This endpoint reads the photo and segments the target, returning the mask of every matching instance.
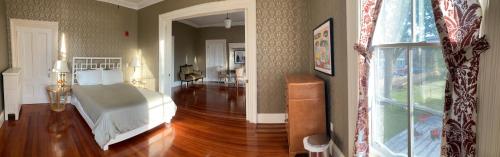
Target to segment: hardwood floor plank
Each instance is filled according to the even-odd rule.
[[[5,121],[0,131],[0,156],[5,157],[31,156],[38,157],[96,157],[100,156],[119,157],[125,156],[136,157],[166,156],[171,157],[195,157],[218,156],[222,157],[243,156],[270,156],[275,157],[288,156],[287,136],[284,124],[269,124],[261,125],[249,124],[245,119],[244,88],[240,88],[238,94],[234,87],[219,86],[215,84],[201,85],[197,84],[189,87],[175,88],[172,97],[178,106],[178,110],[171,124],[162,125],[128,140],[110,146],[109,151],[102,151],[94,140],[92,132],[73,105],[68,105],[65,111],[59,113],[50,111],[49,105],[43,104],[31,104],[23,105],[19,121]]]

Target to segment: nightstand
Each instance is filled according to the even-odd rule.
[[[62,86],[62,87],[55,85],[50,85],[46,87],[48,95],[51,110],[58,112],[64,111],[66,103],[67,103],[70,97],[71,90],[70,86]]]

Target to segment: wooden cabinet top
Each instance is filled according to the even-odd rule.
[[[314,75],[310,74],[291,74],[286,76],[286,83],[289,84],[322,84],[325,82]]]

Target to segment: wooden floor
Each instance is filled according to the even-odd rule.
[[[206,83],[204,84],[196,84],[187,86],[180,86],[173,88],[173,98],[176,103],[178,107],[182,107],[191,111],[199,112],[201,114],[208,114],[212,116],[217,116],[234,119],[235,118],[245,120],[245,88],[241,87],[237,88],[233,86],[227,86],[223,84],[215,83]]]
[[[178,110],[171,125],[163,125],[133,138],[110,146],[109,151],[102,151],[95,142],[90,129],[73,106],[69,106],[64,112],[58,113],[50,111],[48,106],[43,104],[33,105],[23,105],[19,121],[5,121],[0,131],[0,156],[4,157],[31,156],[55,157],[64,156],[72,157],[87,156],[167,156],[171,157],[180,156],[271,156],[288,156],[287,152],[288,148],[285,127],[281,125],[255,125],[247,123],[244,119],[244,101],[240,101],[241,95],[234,93],[233,87],[221,87],[210,85],[197,85],[182,89],[175,89],[173,98],[178,105]]]

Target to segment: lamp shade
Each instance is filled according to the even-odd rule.
[[[141,62],[139,58],[140,57],[135,57],[132,59],[131,66],[134,67],[140,67],[141,66]]]
[[[61,60],[57,60],[54,65],[52,71],[55,72],[62,73],[66,73],[70,72],[66,61]]]

